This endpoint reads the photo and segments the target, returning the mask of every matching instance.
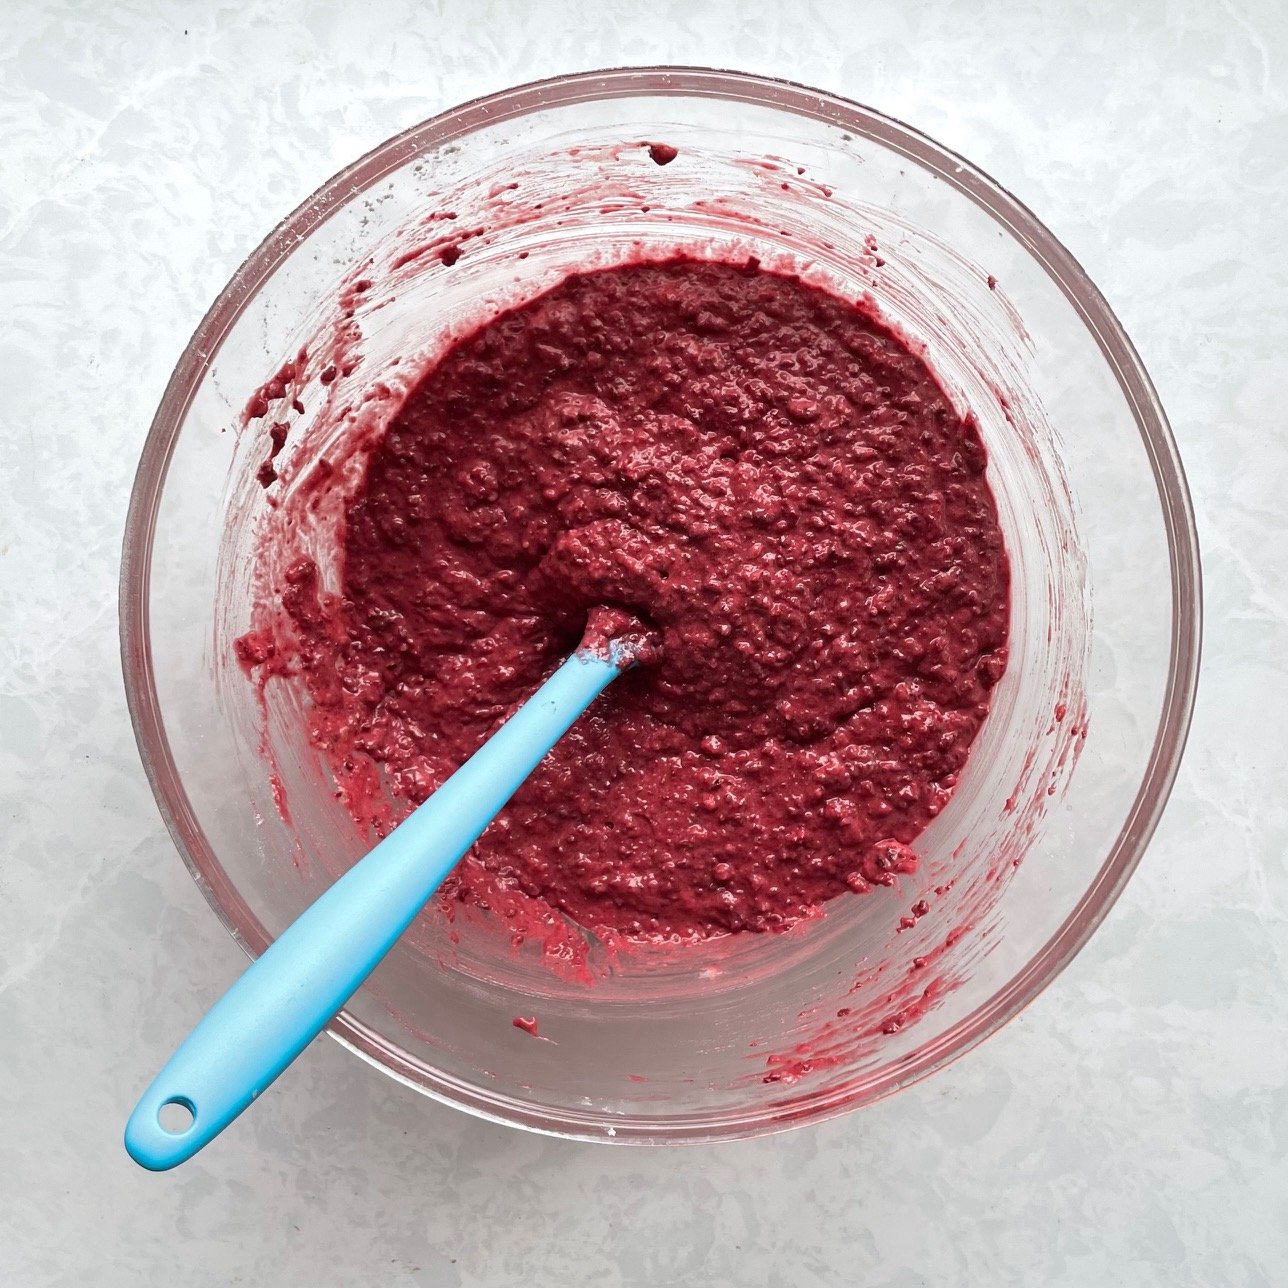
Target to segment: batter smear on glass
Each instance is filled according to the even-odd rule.
[[[407,810],[424,799],[577,644],[592,607],[628,609],[658,631],[660,657],[617,681],[549,755],[460,866],[446,897],[487,904],[499,888],[539,899],[583,926],[650,940],[785,928],[836,895],[892,884],[917,862],[909,846],[951,797],[1006,661],[1010,573],[976,424],[956,412],[923,361],[863,308],[760,266],[677,260],[576,274],[536,300],[496,317],[446,353],[404,400],[348,509],[340,596],[319,596],[317,568],[301,559],[279,589],[295,638],[282,662],[305,677],[314,703],[311,731],[357,816],[378,771]]]

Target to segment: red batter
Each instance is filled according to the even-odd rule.
[[[619,679],[551,753],[463,863],[449,894],[485,903],[498,884],[545,901],[582,925],[649,939],[783,928],[844,891],[865,892],[915,867],[909,845],[950,798],[1006,662],[1009,568],[974,422],[956,414],[921,359],[860,308],[754,263],[733,267],[681,259],[574,276],[532,303],[501,315],[453,348],[420,382],[395,417],[348,514],[341,600],[320,603],[314,566],[297,563],[282,591],[316,709],[313,728],[355,810],[374,762],[406,806],[422,801],[577,644],[592,607],[625,608],[658,629],[661,657]]]

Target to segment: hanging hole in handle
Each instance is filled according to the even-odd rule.
[[[163,1103],[158,1110],[158,1122],[162,1130],[172,1135],[182,1135],[190,1129],[195,1121],[196,1108],[191,1101],[183,1097],[175,1097]]]

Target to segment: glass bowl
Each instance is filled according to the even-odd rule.
[[[573,76],[507,91],[457,108],[390,140],[329,181],[254,252],[213,305],[177,365],[146,442],[128,515],[120,622],[126,683],[141,754],[164,817],[200,889],[246,951],[258,954],[369,842],[339,805],[304,731],[302,696],[284,681],[259,692],[236,667],[232,642],[248,626],[262,571],[262,538],[321,454],[340,464],[330,502],[297,517],[331,581],[343,500],[401,387],[457,333],[579,268],[675,252],[758,258],[869,302],[920,347],[952,398],[978,418],[1014,572],[1011,660],[955,798],[916,844],[922,866],[896,888],[832,900],[818,917],[777,936],[744,935],[681,951],[618,952],[592,938],[514,945],[494,914],[432,906],[329,1028],[336,1038],[406,1084],[489,1119],[574,1138],[659,1143],[752,1136],[863,1106],[940,1068],[1005,1023],[1067,965],[1113,904],[1152,834],[1176,773],[1194,699],[1200,640],[1200,581],[1195,532],[1181,465],[1155,392],[1122,328],[1083,271],[1027,209],[971,165],[900,123],[842,99],[780,81],[698,69],[629,69]],[[268,454],[267,428],[282,413],[293,425],[269,490],[255,480]],[[516,1016],[538,1019],[540,1040],[513,1024]]]

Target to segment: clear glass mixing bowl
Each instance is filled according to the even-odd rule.
[[[516,948],[487,915],[429,911],[331,1026],[334,1036],[406,1084],[493,1120],[575,1137],[661,1143],[754,1135],[867,1104],[945,1065],[1005,1022],[1054,977],[1093,932],[1141,857],[1175,777],[1194,697],[1200,640],[1199,563],[1185,480],[1158,400],[1133,348],[1095,286],[1031,213],[974,167],[904,125],[841,99],[782,82],[702,69],[634,69],[582,75],[515,89],[463,106],[392,139],[335,177],[266,238],[216,301],[181,358],[151,428],[137,476],[125,537],[121,616],[125,678],[141,752],[163,814],[198,885],[247,952],[259,953],[365,846],[303,736],[299,693],[270,684],[264,707],[232,659],[232,641],[250,622],[258,537],[276,515],[269,498],[292,486],[324,450],[340,461],[337,496],[361,473],[344,434],[378,435],[382,401],[359,396],[400,381],[462,328],[582,267],[684,249],[715,256],[755,254],[873,303],[920,344],[949,392],[978,416],[1014,570],[1012,659],[956,797],[917,844],[923,866],[897,889],[835,899],[819,918],[780,936],[744,936],[680,953],[613,954],[588,944],[593,987],[544,958],[539,943]],[[275,491],[255,483],[270,416],[243,423],[248,398],[305,347],[285,400],[301,399]],[[332,576],[338,504],[320,507],[305,531]],[[512,1025],[518,1015],[538,1017],[543,1041]],[[679,151],[662,166],[645,145],[661,142]]]

